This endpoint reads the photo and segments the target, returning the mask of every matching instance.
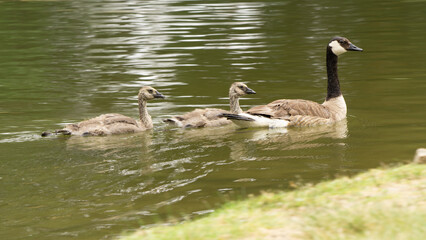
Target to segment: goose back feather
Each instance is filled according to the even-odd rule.
[[[231,85],[229,90],[230,106],[230,111],[214,108],[196,109],[192,111],[182,115],[176,116],[162,120],[165,122],[178,127],[187,128],[214,127],[216,127],[230,124],[233,122],[221,117],[222,114],[238,113],[242,113],[239,103],[239,97],[248,94],[256,94],[252,89],[248,88],[246,84],[240,82],[236,82]]]
[[[116,134],[132,133],[144,131],[148,128],[142,125],[140,121],[136,121],[135,119],[119,114],[113,113],[108,114],[104,114],[94,118],[88,120],[73,124],[67,124],[63,130],[69,131],[72,135],[89,135],[96,136]]]
[[[183,115],[175,116],[171,118],[162,120],[165,122],[179,127],[188,128],[213,127],[225,125],[232,123],[231,121],[224,118],[217,117],[221,114],[225,113],[229,113],[229,111],[213,108],[208,108],[204,109],[196,109],[190,112]]]
[[[266,105],[257,106],[250,109],[245,112],[255,115],[259,115],[271,118],[287,118],[291,116],[300,115],[316,116],[319,117],[328,118],[330,117],[330,113],[325,106],[312,101],[300,99],[288,100],[290,99],[279,99],[281,100],[276,100]]]

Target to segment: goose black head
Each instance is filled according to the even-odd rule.
[[[347,38],[341,37],[335,37],[329,42],[328,46],[335,55],[338,56],[348,51],[362,51],[364,50],[360,48],[351,43]]]
[[[155,89],[154,88],[149,86],[144,86],[146,87],[142,87],[139,92],[139,99],[144,100],[150,100],[156,98],[165,98],[165,96],[163,95]]]
[[[241,96],[248,94],[256,94],[256,92],[248,87],[246,84],[239,82],[234,82],[231,86],[230,91],[230,95],[234,95]]]

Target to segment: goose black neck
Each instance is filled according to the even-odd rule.
[[[339,79],[338,78],[337,69],[337,65],[338,57],[332,52],[331,47],[327,46],[326,62],[327,70],[328,83],[327,88],[327,95],[326,100],[328,100],[332,98],[338,97],[341,95]]]

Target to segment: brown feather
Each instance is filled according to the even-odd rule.
[[[201,127],[210,127],[226,125],[232,123],[231,121],[224,118],[219,118],[218,116],[223,113],[229,113],[229,111],[213,108],[207,108],[205,109],[196,109],[186,114],[172,117],[170,120],[178,122],[183,127],[192,127],[196,128]]]
[[[214,127],[231,124],[231,121],[219,116],[225,113],[241,113],[242,111],[239,105],[239,97],[247,94],[251,94],[256,93],[250,89],[244,84],[239,82],[234,82],[231,86],[229,90],[230,106],[231,111],[213,108],[197,109],[183,115],[175,116],[162,120],[165,122],[179,127],[190,128],[210,127]]]
[[[114,113],[103,114],[99,116],[77,123],[67,125],[62,129],[54,131],[56,134],[73,135],[96,136],[129,133],[134,133],[144,131],[152,127],[152,120],[147,111],[146,106],[146,101],[156,98],[164,98],[164,96],[152,87],[147,86],[140,88],[138,96],[139,118],[141,120],[136,120],[130,117]],[[41,136],[48,136],[49,132],[44,132]]]
[[[306,126],[315,126],[328,124],[332,123],[332,120],[328,118],[325,118],[313,116],[309,116],[305,115],[306,116],[300,115],[295,115],[297,116],[292,116],[288,118],[289,122],[289,126],[305,127]]]
[[[266,105],[257,106],[252,108],[247,111],[247,113],[255,115],[260,115],[272,118],[283,118],[283,119],[298,115],[307,116],[313,116],[325,118],[329,118],[330,114],[328,110],[322,105],[315,102],[306,100],[298,99],[291,100],[285,99],[281,99],[272,102]]]
[[[251,108],[246,112],[253,115],[258,115],[270,118],[277,118],[289,120],[288,126],[308,126],[332,123],[342,120],[346,118],[347,110],[346,104],[341,92],[337,71],[337,67],[338,55],[339,55],[349,50],[356,51],[361,51],[363,50],[353,45],[348,39],[340,37],[334,37],[327,46],[326,56],[327,78],[327,94],[326,101],[321,104],[306,100],[299,99],[291,100],[283,99],[274,101],[266,105],[258,106]]]
[[[66,126],[63,130],[67,130],[71,132],[75,135],[82,135],[84,134],[93,136],[97,136],[114,134],[133,133],[143,131],[147,129],[134,119],[120,114],[112,113],[110,114],[104,114],[97,117],[74,124],[70,124]]]

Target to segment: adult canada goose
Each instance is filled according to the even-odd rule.
[[[239,82],[234,82],[231,86],[229,90],[230,107],[230,111],[214,108],[196,109],[188,113],[163,120],[165,122],[179,127],[190,128],[209,127],[213,127],[231,124],[232,122],[226,119],[218,116],[225,113],[229,113],[238,114],[243,112],[239,104],[239,98],[244,95],[249,94],[255,94],[256,92],[249,88],[246,84]]]
[[[166,98],[155,89],[146,85],[139,90],[138,98],[139,120],[136,120],[130,117],[115,113],[103,114],[97,117],[77,123],[65,125],[65,128],[55,131],[56,134],[70,135],[93,136],[107,135],[140,132],[153,128],[153,125],[151,117],[148,113],[146,106],[146,102],[155,98]],[[42,136],[50,135],[50,132],[43,132]]]
[[[327,95],[325,101],[321,104],[312,101],[299,99],[290,100],[288,99],[282,99],[274,101],[266,105],[256,106],[241,114],[222,114],[221,116],[231,120],[238,125],[245,127],[276,127],[299,126],[309,126],[333,123],[346,118],[347,109],[345,101],[341,92],[337,71],[337,64],[338,56],[348,51],[363,51],[363,49],[357,47],[344,37],[333,37],[327,46],[326,53],[326,61],[328,82],[327,87]]]

